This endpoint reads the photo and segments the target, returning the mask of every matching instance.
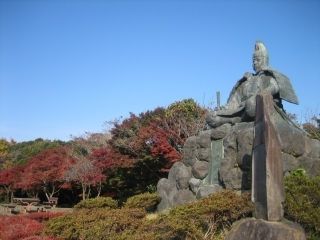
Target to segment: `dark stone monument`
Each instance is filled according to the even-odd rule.
[[[254,132],[255,134],[253,147],[252,168],[252,200],[255,205],[255,217],[270,221],[280,221],[283,217],[283,211],[282,204],[284,200],[283,170],[283,166],[281,158],[281,150],[279,138],[275,128],[270,118],[271,115],[274,110],[274,103],[271,95],[267,94],[268,95],[258,95],[256,98],[256,115]]]
[[[267,94],[261,94],[256,97],[256,108],[255,133],[253,151],[252,176],[252,197],[255,207],[255,218],[251,218],[243,219],[235,223],[225,240],[306,240],[304,231],[299,225],[283,219],[283,212],[282,203],[284,199],[283,170],[280,143],[276,130],[270,118],[275,108],[271,95]]]
[[[273,100],[282,110],[282,100],[284,100],[298,105],[298,99],[288,78],[279,72],[274,70],[269,67],[269,58],[267,49],[262,42],[258,41],[255,45],[253,57],[253,68],[256,73],[245,73],[243,77],[238,81],[232,90],[225,106],[209,113],[207,117],[207,123],[210,127],[215,128],[226,123],[236,124],[234,123],[253,121],[255,116],[256,102],[256,96],[261,92],[268,93],[273,96]]]

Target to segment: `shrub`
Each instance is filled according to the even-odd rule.
[[[142,240],[173,239],[177,240],[182,239],[223,239],[224,233],[231,225],[235,221],[243,217],[251,216],[252,210],[252,206],[248,194],[244,194],[240,196],[231,191],[223,191],[207,198],[191,203],[180,206],[173,209],[166,214],[160,214],[156,215],[151,218],[146,217],[146,211],[141,208],[129,208],[129,202],[136,202],[131,200],[126,203],[127,206],[121,209],[80,209],[71,214],[49,220],[46,225],[45,234],[59,238],[72,240],[75,239],[103,239],[126,240]],[[130,206],[138,206],[134,204]]]
[[[58,240],[57,238],[44,236],[31,236],[29,237],[21,239],[23,240]]]
[[[156,193],[152,193],[146,192],[148,193],[145,193],[133,196],[127,199],[126,204],[125,202],[124,207],[129,208],[142,208],[149,212],[154,211],[159,203],[161,199]]]
[[[99,208],[103,208],[114,209],[118,207],[118,202],[109,197],[99,197],[95,198],[83,200],[76,205],[75,204],[74,208],[81,209],[88,209]]]
[[[303,169],[298,169],[285,178],[285,189],[286,197],[284,206],[285,208],[285,214],[286,218],[299,223],[305,228],[307,234],[310,239],[320,239],[320,176],[314,177],[309,177]]]
[[[34,220],[19,216],[1,216],[0,219],[0,239],[11,240],[22,239],[31,236],[36,235],[41,233],[43,226],[42,224],[35,220]]]
[[[88,240],[99,239],[119,239],[119,237],[123,232],[132,230],[138,228],[146,214],[143,209],[128,209],[124,208],[122,209],[81,209],[71,214],[56,218],[49,221],[46,225],[45,234],[64,239],[84,239]]]
[[[233,222],[243,217],[251,216],[252,212],[252,205],[248,194],[245,194],[239,197],[236,193],[229,191],[223,191],[201,200],[174,208],[167,214],[159,214],[157,218],[145,219],[139,227],[139,228],[126,231],[119,236],[119,239],[133,239],[137,240],[141,239],[161,239],[165,240],[169,239],[173,239],[177,240],[181,239],[223,239],[225,230],[229,228]]]
[[[304,124],[303,125],[303,129],[308,133],[310,138],[316,139],[320,141],[320,124],[319,127],[317,127],[311,123],[306,123]],[[318,119],[318,124],[320,123]]]
[[[35,213],[31,213],[23,216],[29,219],[35,220],[41,223],[47,221],[52,218],[64,215],[64,213],[60,212],[39,212]]]
[[[40,235],[43,229],[43,224],[41,223],[57,216],[62,215],[62,213],[47,213],[33,213],[24,215],[12,216],[0,216],[0,239],[7,240],[25,239],[32,240],[40,239],[47,240],[52,240],[55,238],[45,237]]]

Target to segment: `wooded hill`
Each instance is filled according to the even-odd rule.
[[[9,202],[12,197],[38,197],[44,201],[53,196],[59,197],[59,204],[73,205],[82,199],[99,196],[110,196],[122,201],[132,195],[147,191],[154,191],[157,181],[166,175],[173,163],[181,159],[183,144],[188,137],[197,134],[205,125],[205,116],[207,109],[200,106],[193,99],[186,99],[172,104],[167,107],[159,107],[151,111],[144,112],[138,115],[132,114],[122,121],[116,121],[110,122],[111,126],[110,131],[103,133],[86,133],[67,142],[46,140],[40,138],[32,141],[18,143],[0,139],[0,176],[1,196],[3,201]]]

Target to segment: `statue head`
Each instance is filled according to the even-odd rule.
[[[255,47],[253,57],[253,68],[255,72],[258,72],[264,69],[267,69],[269,64],[269,59],[267,49],[264,44],[260,41],[257,41],[255,45]]]

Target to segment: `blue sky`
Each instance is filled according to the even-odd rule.
[[[270,51],[270,66],[289,76],[300,101],[300,105],[285,104],[285,108],[290,112],[298,114],[301,120],[311,114],[320,112],[319,88],[320,76],[320,1],[286,0],[235,1],[230,0],[212,1],[169,0],[155,1],[93,0],[89,1],[55,0],[0,0],[0,137],[21,141],[41,138],[68,140],[71,134],[77,136],[87,132],[100,132],[104,130],[104,122],[128,116],[129,112],[138,113],[160,106],[166,106],[174,102],[187,98],[192,98],[202,105],[209,105],[214,101],[216,91],[221,91],[222,103],[225,103],[231,89],[236,82],[247,71],[253,72],[251,60],[255,40],[263,40]]]

